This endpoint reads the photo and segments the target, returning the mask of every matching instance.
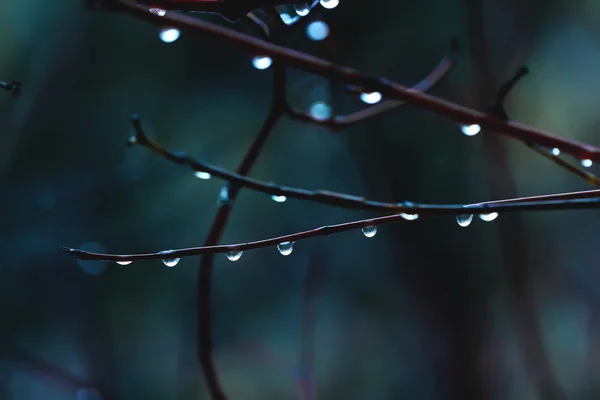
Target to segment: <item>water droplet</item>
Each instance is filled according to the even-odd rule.
[[[195,177],[196,177],[203,180],[207,180],[211,179],[211,174],[207,172],[201,171],[197,171],[194,173]]]
[[[299,16],[304,16],[308,15],[310,11],[310,7],[308,3],[304,2],[302,2],[294,5],[294,8],[296,12]]]
[[[312,40],[319,41],[324,40],[328,36],[329,32],[329,26],[325,22],[321,21],[313,21],[307,26],[306,31],[307,36]]]
[[[223,185],[225,186],[222,186],[219,193],[219,197],[217,203],[220,207],[228,203],[230,199],[229,196],[229,189],[228,185]]]
[[[370,93],[361,93],[360,96],[361,101],[362,101],[367,104],[375,104],[381,101],[382,97],[381,93],[377,92],[372,92]]]
[[[168,267],[173,267],[177,265],[179,263],[180,259],[181,258],[166,258],[162,259],[163,264],[167,266]],[[159,254],[164,255],[168,255],[173,253],[175,251],[171,250],[165,250],[167,251],[163,251],[159,252]]]
[[[471,124],[473,125],[462,125],[461,128],[462,133],[468,136],[474,136],[478,134],[481,130],[481,129],[480,125],[476,124]]]
[[[580,162],[582,166],[587,168],[592,166],[593,164],[592,160],[588,159],[584,159],[580,161]]]
[[[153,7],[149,9],[149,12],[152,14],[157,15],[161,17],[165,15],[166,15],[166,10],[159,8]]]
[[[277,248],[278,250],[282,255],[287,256],[291,254],[293,250],[294,242],[288,242],[290,241],[286,242],[283,242],[277,245]]]
[[[296,15],[292,17],[292,16],[286,13],[281,13],[280,16],[285,25],[291,25],[295,23],[300,17]]]
[[[174,28],[165,28],[160,31],[159,36],[162,41],[166,43],[171,43],[177,40],[180,36],[180,32],[178,29]]]
[[[479,216],[481,220],[488,222],[490,222],[494,220],[498,217],[499,214],[497,212],[493,212],[493,213],[484,214],[480,214]]]
[[[464,227],[466,227],[470,225],[473,219],[473,214],[461,214],[463,215],[458,215],[456,216],[456,220],[459,226]]]
[[[339,0],[320,0],[320,3],[322,7],[328,9],[332,9],[338,6],[339,4]]]
[[[236,261],[240,259],[243,253],[243,251],[234,250],[227,253],[226,252],[226,257],[231,261]]]
[[[282,203],[286,201],[287,199],[287,197],[282,195],[275,195],[271,196],[271,198],[272,200],[278,203]]]
[[[130,260],[125,260],[123,261],[117,261],[116,263],[120,265],[124,265],[123,266],[131,264],[133,262]]]
[[[418,219],[419,215],[417,214],[413,214],[401,213],[400,216],[406,220],[410,221]]]
[[[552,154],[555,156],[559,156],[561,152],[560,153],[560,149],[556,148],[553,148],[552,150]]]
[[[252,63],[255,68],[260,70],[264,70],[268,68],[272,65],[272,60],[270,57],[264,56],[257,56],[253,58]]]
[[[377,226],[373,225],[368,225],[370,226],[366,226],[361,229],[363,233],[367,238],[371,238],[375,236],[377,232]]]
[[[309,112],[312,117],[317,120],[322,121],[331,118],[332,110],[331,106],[324,102],[319,101],[312,104]]]

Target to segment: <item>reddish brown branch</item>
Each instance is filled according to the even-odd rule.
[[[292,119],[298,120],[324,126],[334,131],[338,131],[357,123],[365,121],[406,104],[406,101],[390,100],[383,100],[381,102],[344,116],[339,115],[325,120],[316,119],[309,113],[290,107],[289,106],[285,114]],[[442,80],[454,68],[456,61],[456,54],[442,59],[432,72],[421,81],[410,89],[422,92],[426,92],[430,90]],[[456,48],[453,48],[453,53],[456,53]]]
[[[556,136],[549,132],[511,121],[504,121],[490,114],[465,107],[403,86],[386,79],[364,76],[357,71],[277,44],[273,44],[245,34],[183,14],[168,12],[163,16],[151,13],[148,7],[136,3],[130,0],[104,0],[114,5],[117,9],[149,22],[163,26],[168,25],[183,30],[211,35],[227,42],[270,57],[289,66],[294,67],[347,84],[360,86],[369,92],[377,91],[390,100],[399,100],[461,124],[477,124],[488,132],[503,134],[530,143],[534,143],[545,147],[556,148],[579,159],[589,159],[593,161],[600,161],[600,148],[573,140]]]
[[[197,284],[198,355],[199,360],[203,367],[205,377],[210,394],[214,400],[227,400],[227,397],[219,381],[214,362],[213,351],[212,312],[211,307],[212,275],[214,264],[214,254],[205,253],[201,260]],[[237,169],[236,173],[241,176],[245,176],[250,172],[257,160],[267,140],[283,114],[286,94],[285,69],[281,62],[275,61],[273,68],[273,88],[271,108],[262,126]],[[227,201],[220,203],[218,211],[214,218],[212,226],[204,242],[204,246],[215,246],[219,242],[227,223],[234,203],[241,186],[232,184],[228,189]],[[276,38],[282,22],[272,19],[268,32]]]
[[[306,231],[263,240],[227,245],[215,245],[216,240],[206,241],[204,246],[169,251],[168,253],[116,254],[93,253],[67,247],[63,247],[64,251],[80,259],[122,262],[185,257],[242,251],[273,246],[285,242],[293,242],[317,236],[324,236],[370,226],[390,224],[410,219],[410,215],[426,216],[430,217],[448,215],[503,213],[523,211],[535,211],[589,209],[595,209],[600,207],[600,189],[587,191],[519,198],[465,205],[436,205],[405,203],[404,213],[326,226]],[[221,216],[221,210],[228,210],[231,206],[222,206],[218,215],[222,217],[215,220],[220,225],[226,222],[228,213]],[[208,234],[210,238],[217,234]]]

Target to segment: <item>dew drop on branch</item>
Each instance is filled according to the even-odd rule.
[[[270,57],[266,56],[257,56],[253,58],[252,63],[254,67],[255,68],[259,70],[264,70],[269,68],[272,64],[272,60]]]
[[[327,120],[331,118],[332,112],[332,108],[326,102],[319,101],[312,104],[309,111],[310,115],[316,120],[321,121]]]
[[[167,266],[168,267],[173,267],[177,265],[179,263],[180,259],[181,258],[163,258],[162,260],[163,264]],[[164,255],[168,255],[174,252],[172,251],[174,250],[165,250],[167,251],[163,251],[159,252],[159,254]]]
[[[361,229],[362,233],[368,238],[371,238],[375,236],[377,232],[377,226],[373,225],[369,225],[362,228]]]
[[[240,259],[243,253],[243,251],[234,250],[226,253],[226,257],[231,261],[236,261]]]
[[[419,215],[418,214],[414,214],[401,213],[400,216],[406,220],[411,221],[418,219]]]
[[[287,197],[283,195],[272,195],[271,198],[274,202],[281,203],[285,202],[287,199]]]
[[[196,171],[194,174],[198,179],[207,180],[211,179],[211,174],[207,172],[201,171]]]
[[[180,36],[180,32],[178,29],[174,28],[165,28],[160,31],[159,36],[162,41],[166,43],[171,43],[177,40]]]
[[[592,160],[588,159],[582,159],[580,162],[580,163],[582,166],[587,168],[592,166],[593,164]]]
[[[456,220],[459,226],[464,227],[466,227],[470,225],[473,219],[473,214],[461,214],[463,215],[458,215],[456,216]]]
[[[154,7],[153,7],[149,9],[149,11],[150,13],[161,17],[166,15],[166,10],[160,8]]]
[[[277,249],[283,256],[287,256],[291,254],[293,250],[294,242],[286,241],[288,242],[283,242],[277,245]]]
[[[484,214],[480,214],[479,217],[482,220],[486,222],[490,222],[494,220],[498,217],[499,214],[497,212],[493,212],[493,213]]]
[[[382,100],[382,96],[380,92],[371,92],[369,93],[361,93],[360,96],[361,101],[362,101],[367,104],[375,104],[381,101]]]
[[[332,9],[338,6],[339,4],[339,0],[320,0],[320,3],[323,8],[328,9]]]
[[[329,26],[325,22],[321,21],[313,21],[307,26],[306,31],[308,38],[314,41],[320,41],[325,39],[329,34]]]
[[[308,15],[310,11],[310,7],[308,3],[304,2],[299,2],[301,3],[296,3],[294,6],[294,8],[296,12],[299,16],[304,16]]]
[[[116,261],[117,264],[125,266],[126,265],[128,265],[132,263],[132,261],[130,260],[124,260],[122,261]]]
[[[225,186],[222,186],[219,193],[219,197],[217,203],[220,207],[226,204],[230,201],[229,193],[229,189],[228,185],[223,185]]]
[[[555,156],[559,156],[560,154],[561,153],[559,148],[553,148],[552,150],[552,154]]]
[[[478,134],[481,130],[481,129],[480,125],[476,124],[471,124],[473,125],[461,125],[461,132],[467,136],[474,136]]]

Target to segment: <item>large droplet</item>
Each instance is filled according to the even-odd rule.
[[[473,219],[473,214],[461,214],[463,215],[458,215],[456,216],[456,220],[459,226],[464,227],[466,227],[470,225]]]
[[[592,166],[593,165],[593,161],[590,159],[582,159],[580,162],[580,164],[584,167],[588,168]]]
[[[332,9],[338,6],[339,4],[339,0],[320,0],[320,3],[322,7],[328,9]]]
[[[203,180],[207,180],[211,179],[211,174],[207,172],[201,171],[197,171],[194,173],[195,177],[196,177]]]
[[[560,154],[560,149],[558,148],[553,148],[552,151],[551,151],[554,156],[559,156]]]
[[[490,222],[494,220],[498,217],[499,214],[497,212],[493,212],[493,213],[484,214],[480,214],[479,216],[481,220],[488,222]]]
[[[361,229],[363,234],[368,238],[371,238],[375,236],[377,232],[377,226],[373,225],[368,225],[370,226],[366,226]]]
[[[285,202],[287,199],[287,197],[283,195],[272,195],[271,198],[274,202],[281,203]]]
[[[162,260],[163,264],[167,266],[168,267],[172,267],[176,266],[179,262],[181,258],[170,257],[172,258],[163,258]],[[159,252],[159,254],[164,255],[168,255],[174,252],[172,251],[174,250],[165,250],[167,251],[163,251]]]
[[[293,250],[294,242],[286,241],[288,242],[283,242],[277,245],[278,250],[282,255],[287,256],[291,254]]]
[[[243,253],[243,251],[234,250],[227,253],[226,252],[226,257],[231,261],[236,261],[240,259]]]
[[[471,124],[473,125],[462,125],[461,128],[462,133],[468,136],[474,136],[478,134],[481,130],[481,129],[480,125],[476,124]]]
[[[126,260],[122,261],[117,261],[116,263],[120,265],[128,265],[132,263],[132,261],[130,260]]]
[[[328,36],[329,32],[329,26],[325,22],[321,21],[313,21],[308,25],[306,29],[306,33],[310,40],[319,41],[324,40]]]
[[[406,220],[410,221],[418,219],[419,215],[417,214],[413,214],[401,213],[400,216]]]
[[[164,28],[160,31],[159,36],[162,41],[166,43],[171,43],[177,40],[180,36],[180,32],[178,29],[174,28]]]
[[[299,16],[304,16],[308,15],[310,11],[310,7],[308,3],[304,2],[299,2],[301,3],[296,3],[294,6],[294,8],[296,12]]]

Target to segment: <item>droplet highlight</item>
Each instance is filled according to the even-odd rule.
[[[197,171],[193,174],[199,179],[206,180],[212,179],[210,178],[212,177],[210,173],[202,171]]]
[[[362,233],[368,238],[371,238],[375,236],[377,232],[377,226],[373,225],[369,225],[362,228],[361,229]]]
[[[243,253],[243,251],[239,251],[235,250],[227,253],[226,254],[227,259],[234,262],[240,259]]]
[[[463,215],[458,215],[456,216],[456,220],[459,226],[464,227],[466,227],[470,225],[473,219],[473,214],[461,214]]]
[[[282,195],[272,195],[271,198],[274,202],[281,203],[285,202],[287,199],[287,197]]]
[[[123,261],[116,261],[117,264],[125,266],[126,265],[128,265],[132,263],[132,261],[130,260],[125,260]]]
[[[400,216],[406,220],[411,221],[418,219],[419,215],[420,214],[414,214],[401,213]]]
[[[172,267],[176,266],[179,262],[181,258],[171,257],[169,258],[163,258],[162,261],[164,265],[168,267]],[[159,252],[159,254],[164,255],[168,255],[173,253],[173,250],[165,250],[167,251],[163,251]]]
[[[580,161],[580,163],[582,166],[587,168],[592,166],[593,164],[592,160],[588,159],[584,159]]]
[[[486,222],[490,222],[494,220],[498,217],[499,214],[497,212],[493,212],[493,213],[484,214],[480,214],[479,217],[482,220]]]
[[[461,128],[462,133],[467,136],[474,136],[478,134],[481,130],[481,129],[480,125],[476,124],[471,124],[473,125],[462,125]]]
[[[339,4],[339,0],[320,0],[320,3],[323,8],[328,9],[332,9],[338,6]]]
[[[375,104],[381,101],[382,99],[382,94],[379,92],[371,92],[369,93],[361,93],[360,96],[361,101],[362,101],[367,104]]]
[[[554,156],[559,156],[560,154],[561,153],[559,148],[553,148],[552,151],[551,151]]]
[[[174,28],[165,28],[160,31],[159,36],[162,41],[166,43],[171,43],[177,40],[180,36],[180,32],[178,29]]]
[[[304,16],[308,15],[310,11],[310,7],[308,3],[304,2],[300,2],[302,3],[296,3],[294,6],[294,8],[296,12],[299,16]]]
[[[283,242],[277,245],[277,249],[283,256],[287,256],[291,254],[293,250],[294,242],[286,241],[288,242]]]

